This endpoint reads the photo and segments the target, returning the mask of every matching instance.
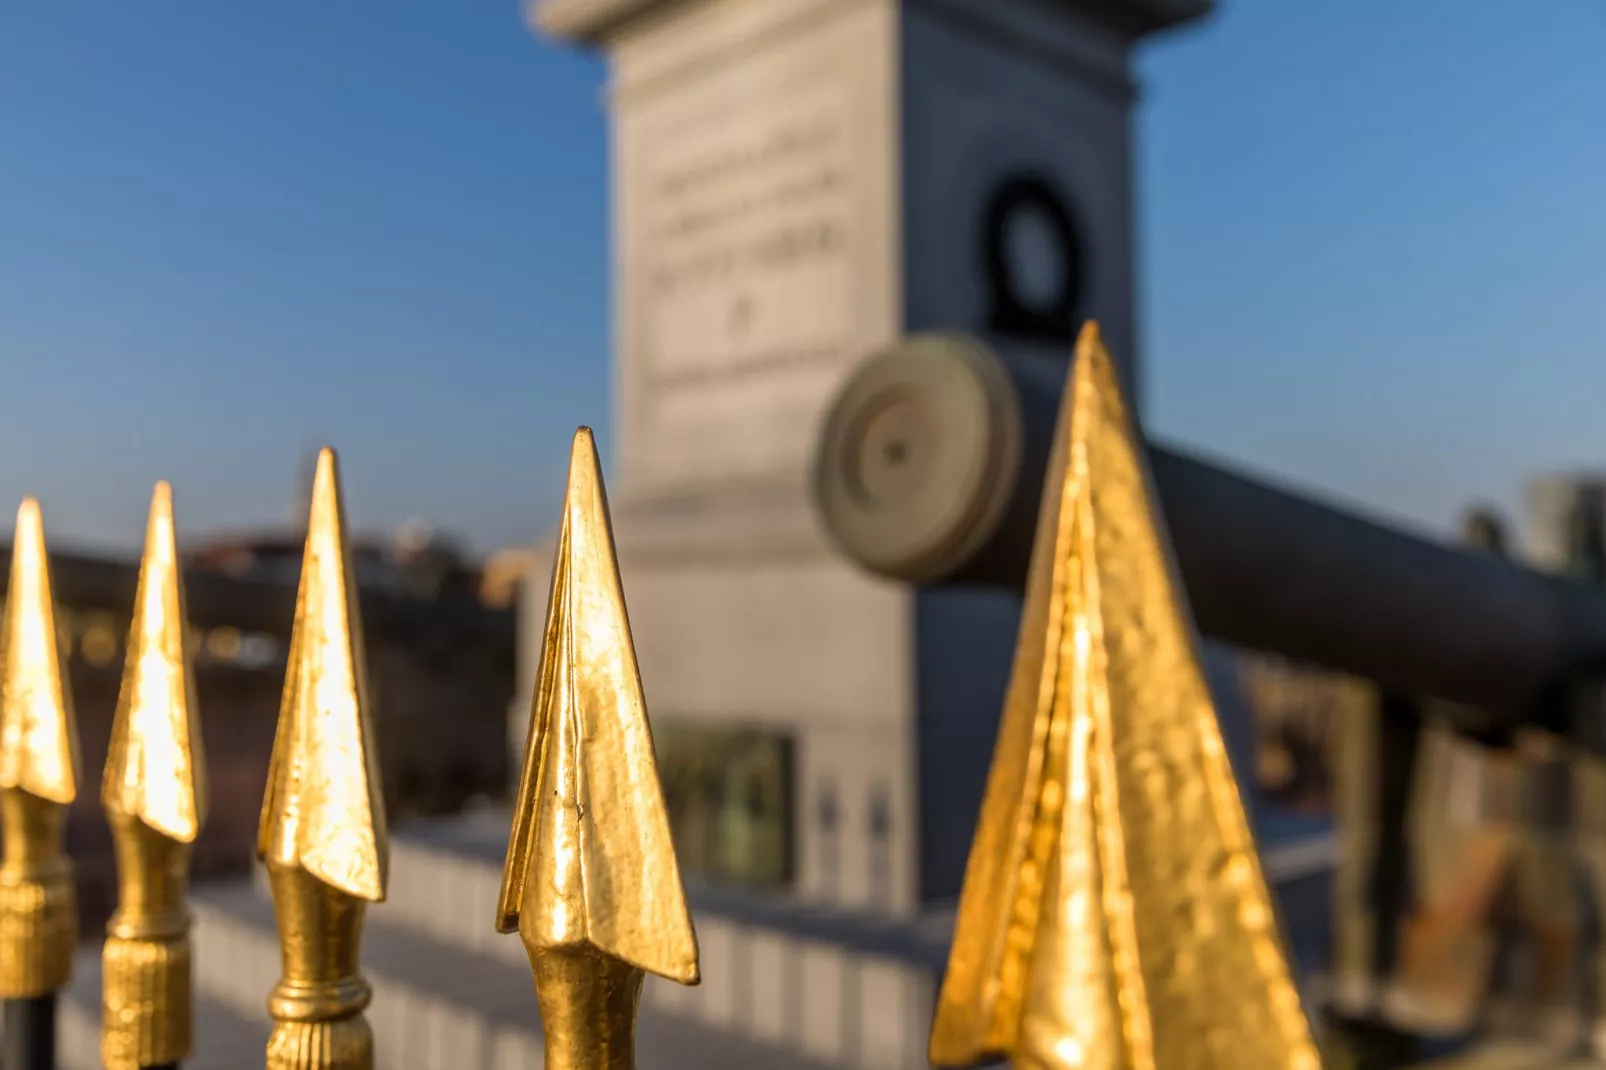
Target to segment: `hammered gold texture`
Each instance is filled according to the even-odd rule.
[[[54,873],[38,873],[27,879],[13,879],[0,869],[0,999],[31,998],[57,991],[69,982],[79,933],[76,893],[70,865],[63,859]]]
[[[0,857],[0,999],[38,997],[59,989],[70,979],[78,929],[72,866],[63,853],[64,808],[76,799],[79,768],[78,741],[73,709],[59,654],[55,614],[42,519],[37,502],[27,498],[19,508],[0,644],[0,825],[3,829],[3,853]]]
[[[282,951],[283,975],[268,999],[268,1010],[277,1027],[270,1041],[268,1065],[306,1067],[310,1070],[370,1070],[373,1061],[371,1034],[362,1016],[372,997],[372,989],[360,973],[359,958],[365,901],[326,884],[302,869],[269,862],[268,871]]]
[[[0,631],[0,789],[18,789],[62,806],[76,800],[79,775],[79,751],[76,724],[57,644],[57,627],[41,512],[35,499],[24,500],[17,517],[3,627]]]
[[[267,1067],[288,1070],[370,1070],[374,1060],[372,1033],[362,1015],[372,991],[361,975],[359,960],[365,905],[384,900],[388,866],[385,814],[377,775],[360,623],[335,456],[325,448],[318,459],[286,679],[259,828],[259,854],[268,871],[283,961],[282,975],[267,1002],[275,1027],[267,1046]]]
[[[102,804],[107,811],[130,815],[166,837],[182,843],[193,843],[205,818],[204,762],[192,670],[187,649],[184,605],[170,486],[162,481],[153,492],[126,659],[102,783]]]
[[[1033,555],[1015,663],[931,1038],[929,1056],[936,1065],[962,1065],[1006,1055],[1022,1070],[1223,1070],[1244,1067],[1316,1070],[1319,1058],[1288,967],[1271,900],[1224,745],[1141,447],[1095,325],[1083,329],[1062,410]]]
[[[102,801],[114,841],[118,873],[118,907],[108,925],[102,972],[102,1057],[108,1070],[177,1063],[189,1056],[193,1039],[188,915],[184,905],[191,844],[199,833],[205,814],[204,762],[187,637],[170,486],[159,482],[153,494],[124,672],[102,782]]]
[[[107,1070],[128,1070],[181,1062],[190,1054],[193,1043],[190,943],[185,935],[168,940],[107,938],[103,951],[102,1063]]]
[[[265,1070],[326,1070],[331,1067],[346,1070],[370,1070],[374,1063],[374,1046],[371,1028],[364,1018],[358,1017],[336,1021],[279,1023],[274,1028],[266,1045]]]
[[[591,431],[581,427],[574,436],[568,483],[553,570],[546,630],[496,918],[498,932],[518,932],[530,956],[542,1014],[548,1070],[626,1070],[634,1065],[634,1023],[644,971],[688,985],[699,983],[698,948],[669,830],[618,568],[601,472]]]
[[[546,1043],[545,1070],[631,1070],[634,1066],[636,1016],[645,972],[619,960],[596,952],[558,949],[530,952],[544,1035],[553,1038]]]
[[[259,838],[259,854],[266,860],[300,867],[331,886],[368,901],[382,901],[388,864],[385,819],[370,722],[367,675],[335,455],[326,448],[318,458],[286,680],[270,764]]]

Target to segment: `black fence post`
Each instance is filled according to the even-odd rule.
[[[56,1070],[56,1017],[57,995],[53,992],[41,996],[4,1000],[4,1044],[0,1046],[0,1066],[5,1070]]]

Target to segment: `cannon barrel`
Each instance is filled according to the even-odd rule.
[[[1506,725],[1535,720],[1548,694],[1577,670],[1606,667],[1606,594],[1487,555],[1436,544],[1159,445],[1150,440],[1150,466],[1177,564],[1201,632],[1219,640],[1315,663],[1395,688],[1478,708]],[[1066,364],[1041,358],[1003,357],[966,335],[919,334],[861,364],[827,413],[813,473],[815,505],[826,532],[842,553],[874,574],[922,585],[984,584],[1020,592],[1026,573]]]

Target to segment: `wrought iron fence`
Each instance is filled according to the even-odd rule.
[[[1206,623],[1263,636],[1290,624],[1284,645],[1347,669],[1392,669],[1396,679],[1532,721],[1542,671],[1606,649],[1606,605],[1496,561],[1463,559],[1174,460],[1155,477],[1109,358],[1089,324],[1036,459],[1008,477],[1030,499],[966,515],[965,552],[1025,595],[1014,667],[931,1034],[929,1060],[942,1067],[1007,1056],[1020,1067],[1312,1068],[1320,1063],[1202,669],[1187,592],[1224,600],[1222,576],[1248,577],[1256,519],[1317,547],[1254,562],[1255,569],[1336,566],[1353,580],[1368,551],[1405,559],[1374,565],[1380,582],[1420,564],[1430,575],[1407,590],[1349,588],[1347,607],[1209,608]],[[634,1066],[636,1011],[645,973],[694,986],[702,970],[655,761],[594,443],[584,428],[574,440],[531,719],[498,902],[484,925],[520,938],[528,952],[547,1056],[553,1070]],[[376,1061],[360,954],[365,905],[385,899],[389,840],[376,770],[362,630],[335,457],[326,449],[318,459],[281,705],[256,845],[271,887],[284,970],[266,1005],[274,1026],[263,1057],[268,1068],[358,1070]],[[191,1052],[195,1027],[185,892],[191,847],[207,815],[207,796],[171,491],[159,484],[153,500],[100,797],[116,842],[120,893],[103,948],[101,1061],[114,1070],[178,1066]],[[68,980],[79,935],[72,868],[63,851],[62,814],[83,787],[72,699],[62,664],[42,517],[31,499],[19,511],[0,649],[0,995],[5,1001],[4,1065],[11,1070],[55,1067],[55,996]],[[1377,621],[1395,596],[1466,608],[1452,638],[1415,636],[1416,648],[1382,653],[1347,631]],[[894,573],[897,557],[832,510],[825,486],[826,513],[857,558]],[[1477,634],[1507,597],[1541,635]],[[1178,570],[1162,505],[1185,516]],[[1249,505],[1253,516],[1207,522],[1198,511]],[[1451,664],[1474,647],[1503,674]],[[1342,531],[1372,540],[1363,548],[1343,545]],[[941,574],[926,554],[923,579]],[[836,413],[857,403],[851,386]]]

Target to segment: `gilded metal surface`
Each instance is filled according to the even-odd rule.
[[[383,901],[388,867],[386,825],[368,709],[368,692],[356,589],[352,574],[335,455],[325,448],[318,457],[286,679],[261,817],[258,852],[268,869],[283,956],[283,974],[268,1003],[275,1026],[267,1047],[268,1070],[369,1070],[373,1064],[372,1033],[362,1015],[372,992],[357,970],[365,903]]]
[[[0,822],[5,840],[0,865],[0,999],[37,997],[59,989],[69,980],[77,937],[76,897],[71,864],[61,851],[65,809],[77,796],[79,757],[75,717],[57,646],[57,631],[42,521],[37,501],[26,499],[19,508],[0,646]]]
[[[182,583],[178,560],[171,488],[163,481],[154,489],[122,684],[112,729],[102,788],[102,803],[108,812],[135,818],[168,839],[187,844],[194,842],[204,818],[206,795],[203,754],[187,640]]]
[[[188,874],[190,846],[166,837],[133,818],[114,814],[110,817],[119,871],[119,909],[109,924],[102,957],[102,1065],[109,1070],[129,1070],[178,1062],[189,1056],[193,1043],[190,919],[182,898]]]
[[[1270,898],[1200,664],[1196,636],[1175,572],[1142,450],[1095,325],[1083,330],[1062,408],[1031,568],[1016,658],[930,1042],[931,1062],[951,1067],[1006,1054],[1020,1070],[1270,1068],[1316,1069],[1319,1059],[1287,964]]]
[[[191,847],[204,820],[206,805],[204,762],[193,678],[186,640],[185,614],[170,487],[163,481],[153,493],[127,655],[102,784],[102,801],[114,839],[118,870],[118,908],[109,922],[103,953],[102,1061],[107,1070],[125,1070],[180,1062],[189,1055],[193,1042],[189,917],[183,901]]]
[[[543,1024],[548,1070],[626,1070],[634,1066],[634,1023],[645,971],[691,986],[699,981],[698,950],[669,830],[620,580],[602,478],[590,429],[576,432],[553,574],[542,656],[497,912],[497,931],[518,932],[531,959]]]

